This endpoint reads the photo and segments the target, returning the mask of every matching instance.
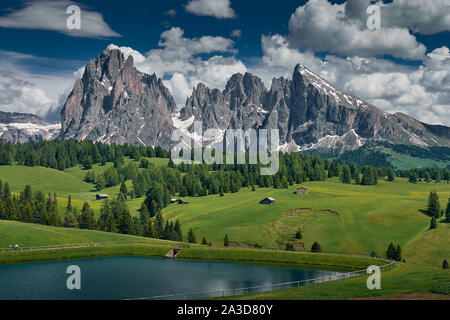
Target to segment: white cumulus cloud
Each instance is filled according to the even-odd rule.
[[[118,37],[121,35],[112,30],[104,20],[102,14],[91,10],[87,7],[68,0],[46,0],[42,1],[25,2],[22,8],[7,15],[0,17],[0,27],[6,28],[46,30],[55,31],[74,37],[103,38],[101,37]],[[66,10],[70,5],[78,5],[81,10],[81,30],[75,29],[72,30],[67,27],[67,21],[70,16]]]
[[[368,30],[366,22],[368,17],[366,11],[370,1],[363,0],[355,5],[356,1],[340,4],[332,4],[327,0],[309,0],[305,5],[299,6],[289,20],[290,42],[301,48],[316,51],[328,51],[342,55],[351,56],[373,57],[377,56],[388,55],[404,59],[419,60],[423,59],[426,52],[425,46],[417,41],[416,37],[410,33],[406,25],[397,25],[382,23],[386,20],[395,19],[381,16],[382,28],[375,30]]]
[[[230,0],[191,0],[186,6],[186,11],[193,14],[201,16],[211,16],[220,19],[235,18],[235,13],[231,6]]]

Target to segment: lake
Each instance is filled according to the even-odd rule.
[[[21,299],[46,300],[76,300],[80,299],[95,300],[127,299],[165,295],[232,289],[281,283],[334,275],[334,271],[275,264],[257,264],[213,261],[179,260],[160,258],[136,257],[106,257],[86,259],[7,265],[0,266],[0,299],[5,300]],[[67,268],[72,265],[80,266],[81,273],[81,290],[69,290],[66,283],[69,276],[66,272]]]

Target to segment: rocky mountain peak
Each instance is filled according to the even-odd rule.
[[[185,107],[179,112],[169,91],[155,75],[144,74],[135,69],[132,56],[126,57],[121,51],[113,48],[103,52],[95,59],[89,60],[82,78],[77,81],[61,113],[62,123],[61,138],[87,139],[108,143],[127,143],[171,147],[171,133],[178,128],[192,133],[194,121],[202,121],[204,129],[219,129],[223,132],[227,129],[279,129],[281,144],[291,150],[336,149],[340,152],[358,148],[368,141],[386,141],[396,144],[409,144],[422,146],[449,145],[449,128],[442,126],[430,126],[405,115],[385,113],[374,106],[332,84],[300,64],[295,67],[291,79],[279,78],[273,80],[270,90],[266,89],[261,79],[249,73],[233,75],[228,81],[223,91],[211,88],[200,82],[194,89],[191,96],[187,98]]]
[[[61,112],[62,124],[61,138],[86,139],[108,143],[127,143],[149,145],[162,145],[168,147],[170,143],[170,133],[173,127],[172,115],[176,110],[176,105],[168,89],[164,86],[163,82],[154,75],[149,75],[139,72],[134,66],[134,61],[131,55],[126,60],[123,53],[117,49],[106,49],[97,58],[89,61],[82,78],[77,81]]]

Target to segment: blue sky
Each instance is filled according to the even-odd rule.
[[[0,7],[0,74],[4,79],[0,86],[0,110],[30,112],[56,119],[55,113],[62,104],[74,81],[81,71],[74,73],[111,44],[121,47],[125,53],[135,55],[136,67],[145,72],[154,72],[165,80],[180,107],[192,88],[200,81],[210,86],[223,88],[228,77],[235,72],[251,72],[261,77],[268,88],[272,77],[289,76],[295,64],[300,63],[348,91],[365,99],[388,112],[404,112],[426,122],[450,125],[450,57],[448,50],[450,39],[450,5],[447,0],[418,0],[414,5],[404,0],[386,1],[378,4],[381,9],[381,29],[370,32],[366,29],[367,7],[375,2],[368,0],[331,1],[324,0],[280,1],[222,0],[193,0],[142,1],[138,0],[58,1],[49,0],[33,1],[2,0]],[[81,9],[81,32],[67,30],[64,22],[68,16],[63,10],[70,5],[78,5]],[[428,10],[431,2],[438,10]],[[217,45],[217,50],[211,50],[210,45]],[[167,44],[158,45],[161,40]]]

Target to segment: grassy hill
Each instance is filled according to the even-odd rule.
[[[152,239],[127,235],[87,230],[64,228],[59,228],[34,224],[30,224],[12,221],[8,221],[0,220],[0,248],[7,248],[12,244],[18,244],[22,247],[73,244],[104,242],[120,242],[135,243],[139,242],[156,243],[163,243],[163,241]]]
[[[426,206],[428,193],[433,189],[437,190],[440,196],[442,208],[446,205],[450,192],[448,183],[426,183],[412,184],[403,179],[398,179],[394,182],[381,181],[377,186],[344,185],[335,178],[324,182],[308,182],[303,184],[312,192],[306,196],[294,195],[295,185],[287,189],[256,189],[255,193],[248,189],[242,189],[239,193],[227,194],[223,197],[216,195],[198,198],[186,198],[191,202],[187,205],[173,204],[163,210],[164,219],[179,219],[185,236],[191,227],[200,242],[203,236],[216,245],[222,246],[224,235],[228,234],[229,240],[238,242],[257,243],[268,248],[284,248],[287,241],[295,242],[295,232],[300,228],[303,236],[301,240],[308,250],[314,241],[318,241],[325,251],[349,252],[369,254],[373,251],[383,256],[389,243],[400,244],[407,261],[433,266],[440,266],[444,258],[450,259],[450,244],[445,240],[450,238],[450,225],[440,223],[436,230],[428,230],[430,218],[421,212]],[[103,201],[96,201],[94,186],[83,181],[86,171],[79,167],[68,169],[63,172],[51,169],[38,167],[0,166],[0,179],[9,183],[13,192],[19,192],[28,184],[34,189],[57,193],[59,210],[62,217],[70,193],[73,206],[81,209],[84,201],[89,201],[91,207],[98,216]],[[91,238],[92,234],[86,231],[64,229],[64,237],[59,240],[50,236],[56,232],[41,226],[32,226],[23,231],[20,226],[9,226],[15,231],[5,233],[8,238],[4,244],[8,245],[19,234],[49,234],[49,239],[30,238],[31,245],[85,242],[84,237]],[[129,209],[135,214],[144,198],[128,200]],[[277,199],[274,205],[260,205],[259,201],[268,195]],[[116,186],[101,191],[112,196],[117,195],[120,189]],[[168,159],[150,159],[154,165],[163,166],[167,164]],[[94,166],[93,170],[98,174],[113,164],[109,163],[105,166]],[[101,239],[119,236],[99,233]],[[91,240],[96,242],[116,240]]]
[[[256,242],[264,247],[283,248],[287,241],[295,241],[295,233],[300,227],[303,237],[302,241],[308,250],[314,241],[318,241],[325,251],[364,253],[368,254],[374,251],[379,255],[384,255],[390,242],[401,245],[405,259],[432,266],[440,266],[444,257],[450,258],[450,244],[444,240],[450,238],[450,225],[440,223],[436,230],[428,230],[430,218],[420,211],[426,207],[428,192],[435,188],[441,196],[441,207],[445,206],[450,193],[449,184],[411,184],[401,179],[393,183],[382,181],[376,186],[344,185],[336,180],[324,182],[310,182],[303,184],[311,190],[308,196],[294,195],[295,186],[288,189],[258,189],[254,192],[247,189],[235,194],[227,194],[223,197],[211,196],[204,198],[192,198],[189,205],[171,205],[163,211],[166,219],[180,219],[184,233],[192,227],[200,240],[203,236],[217,244],[222,243],[224,235],[228,234],[230,241],[245,242],[252,244]],[[272,205],[260,205],[258,201],[268,196],[274,197],[277,202]]]

